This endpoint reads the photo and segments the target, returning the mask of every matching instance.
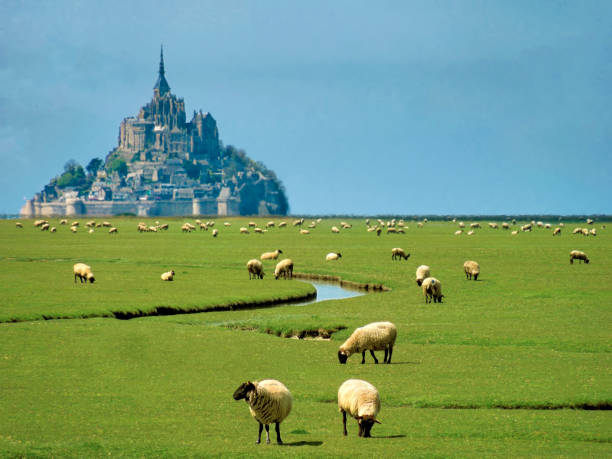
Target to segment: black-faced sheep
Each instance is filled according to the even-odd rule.
[[[173,280],[175,273],[172,269],[171,271],[165,272],[161,274],[161,280],[164,281],[173,281]]]
[[[259,429],[256,444],[261,443],[261,435],[264,425],[266,432],[266,443],[270,443],[269,426],[271,423],[275,423],[278,444],[282,444],[279,424],[290,414],[292,406],[292,397],[290,392],[285,385],[279,381],[270,379],[259,381],[248,381],[240,385],[235,391],[233,395],[234,400],[239,400],[244,399],[249,406],[250,413],[259,424]]]
[[[399,259],[399,260],[403,259],[407,261],[410,256],[410,253],[406,254],[406,252],[401,248],[392,248],[392,260]]]
[[[576,259],[580,261],[581,264],[583,260],[587,265],[590,261],[587,256],[584,252],[576,250],[572,250],[570,253],[570,263],[573,264],[574,259]]]
[[[281,276],[285,279],[292,279],[293,269],[294,265],[292,259],[284,259],[277,264],[274,272],[274,276],[276,280]]]
[[[91,267],[82,263],[78,263],[73,266],[74,280],[75,284],[78,276],[79,280],[80,278],[81,283],[89,281],[89,282],[94,284],[95,278],[91,270]]]
[[[264,275],[262,262],[256,259],[252,259],[247,262],[247,268],[249,275],[249,279],[263,279]]]
[[[326,255],[326,261],[332,261],[337,260],[342,257],[341,253],[331,252]]]
[[[442,299],[444,295],[442,295],[441,285],[440,281],[433,277],[429,277],[424,279],[422,285],[423,294],[425,298],[425,303],[431,303],[431,301],[435,302],[442,303]]]
[[[279,249],[274,250],[276,251],[262,253],[260,257],[261,260],[275,260],[278,258],[279,254],[284,253]]]
[[[338,407],[343,416],[343,435],[347,436],[346,421],[346,414],[348,413],[357,420],[359,429],[358,434],[359,437],[371,437],[371,430],[375,422],[381,424],[376,418],[381,408],[379,392],[372,384],[363,380],[353,379],[349,379],[342,384],[338,391]]]
[[[338,353],[338,359],[341,364],[345,364],[350,355],[357,353],[362,353],[362,359],[361,363],[365,364],[365,354],[368,350],[377,365],[379,363],[373,351],[385,351],[383,363],[390,364],[394,345],[397,335],[397,328],[392,322],[375,322],[356,329],[351,335],[340,347]]]
[[[470,260],[464,263],[463,268],[464,266],[464,271],[466,275],[466,279],[471,280],[473,277],[474,281],[476,281],[480,273],[480,268],[478,263],[474,261]]]

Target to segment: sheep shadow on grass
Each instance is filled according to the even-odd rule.
[[[324,443],[321,441],[298,441],[296,442],[289,442],[283,443],[282,447],[283,446],[291,446],[295,447],[296,446],[320,446]]]

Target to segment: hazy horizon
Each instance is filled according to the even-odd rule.
[[[580,2],[425,1],[368,3],[359,1],[311,2],[212,2],[108,1],[95,3],[66,0],[50,3],[8,0],[0,4],[0,187],[0,214],[14,214],[73,158],[84,166],[94,157],[104,158],[117,144],[118,127],[124,117],[133,116],[151,99],[163,42],[166,76],[174,94],[184,99],[188,118],[193,110],[209,111],[217,121],[222,142],[239,148],[274,171],[285,185],[292,215],[610,215],[612,157],[607,150],[612,143],[612,61],[611,57],[612,3],[603,1]]]

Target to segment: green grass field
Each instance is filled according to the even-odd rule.
[[[0,457],[192,457],[196,456],[415,457],[549,456],[612,457],[612,236],[597,223],[597,237],[573,236],[570,230],[585,223],[567,223],[560,238],[545,228],[511,237],[509,230],[481,228],[472,236],[455,236],[456,223],[431,221],[420,228],[410,220],[405,234],[366,233],[364,219],[344,219],[354,227],[334,235],[329,229],[341,219],[325,219],[308,235],[300,235],[295,227],[273,228],[265,234],[239,234],[239,228],[254,220],[263,227],[268,219],[215,219],[220,236],[214,239],[209,231],[181,233],[180,224],[194,219],[159,218],[171,226],[166,233],[137,233],[138,218],[110,218],[119,231],[115,236],[101,228],[90,234],[81,226],[75,235],[52,219],[58,233],[41,232],[27,219],[19,230],[14,221],[0,220]],[[266,278],[249,281],[245,262],[277,247],[294,260],[296,272],[330,275],[357,282],[383,284],[392,291],[307,305],[252,308],[257,304],[306,296],[314,290],[306,282],[273,279],[274,261],[264,262]],[[244,402],[233,401],[232,392],[245,380],[277,378],[293,392],[293,413],[280,425],[285,446],[255,444],[257,426]],[[358,438],[355,420],[348,422],[349,437],[344,437],[336,400],[338,386],[348,378],[364,378],[380,391],[382,408],[371,439]],[[378,320],[390,320],[399,327],[392,365],[360,364],[360,356],[352,356],[346,365],[338,364],[337,349],[356,327]],[[443,285],[444,303],[427,305],[413,278],[417,265],[427,264]],[[91,265],[97,281],[93,284],[74,284],[71,266],[78,261]],[[290,339],[285,337],[317,329],[337,330],[330,341]],[[481,263],[480,280],[467,282],[461,266],[469,258]],[[571,249],[585,250],[592,263],[569,265]],[[407,261],[391,261],[392,247],[402,247],[412,255]],[[141,317],[125,320],[115,318],[152,314],[159,310],[192,313]],[[175,282],[161,282],[160,273],[174,268]],[[324,262],[329,251],[342,252],[340,261]]]

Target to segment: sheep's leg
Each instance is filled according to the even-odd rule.
[[[361,364],[365,364],[365,357],[366,351],[363,351],[362,354],[362,360]]]
[[[267,424],[265,425],[266,435],[266,443],[269,444],[270,442],[269,429],[269,425]]]
[[[277,436],[277,443],[279,444],[283,444],[282,439],[281,441],[280,429],[279,422],[276,422],[275,428]]]
[[[386,363],[389,364],[391,363],[391,360],[393,348],[392,346],[389,346],[389,353],[388,358]]]
[[[344,411],[342,411],[343,419],[343,435],[346,436],[347,436],[346,421],[346,412]]]
[[[263,428],[263,427],[262,423],[259,423],[259,427],[258,436],[256,443],[256,444],[260,444],[261,440],[261,436]]]
[[[373,350],[370,350],[370,353],[373,358],[375,362],[375,364],[378,364],[378,361],[375,355]]]

